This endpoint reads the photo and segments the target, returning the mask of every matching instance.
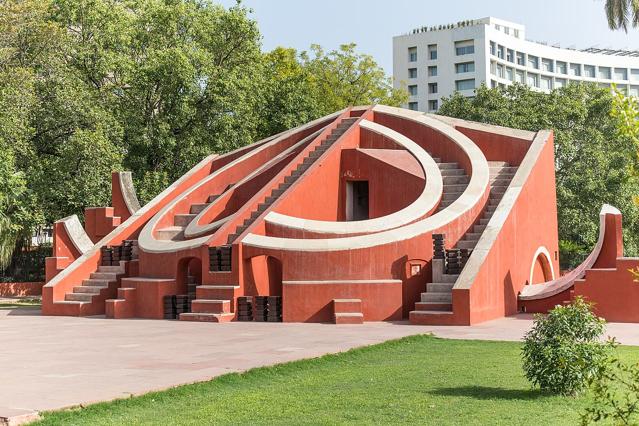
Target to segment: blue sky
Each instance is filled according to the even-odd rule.
[[[443,24],[489,16],[510,20],[525,25],[528,39],[558,43],[563,47],[574,46],[581,48],[594,46],[639,49],[639,29],[630,29],[628,33],[608,30],[603,8],[604,0],[536,0],[530,1],[512,0],[335,0],[244,0],[244,4],[254,10],[252,17],[257,20],[263,37],[263,50],[270,50],[278,46],[294,47],[299,50],[305,50],[313,43],[318,43],[328,51],[344,43],[355,42],[360,52],[371,54],[390,76],[392,72],[392,36],[407,32],[414,27]],[[235,0],[219,0],[226,7],[235,4]]]

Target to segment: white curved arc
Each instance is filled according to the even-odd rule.
[[[77,215],[73,214],[56,222],[62,223],[71,242],[81,255],[87,253],[94,245],[82,225]]]
[[[551,258],[551,256],[548,250],[545,246],[540,246],[536,251],[532,258],[532,262],[530,270],[529,284],[532,284],[535,265],[537,261],[538,256],[543,255],[545,256],[549,265],[551,274],[551,280],[555,280],[555,273],[553,264]]]
[[[118,173],[119,177],[119,181],[120,191],[128,211],[132,215],[139,210],[141,206],[136,193],[135,188],[132,177],[132,172],[128,171],[122,171]]]
[[[220,198],[217,199],[198,214],[186,227],[184,233],[186,238],[191,238],[200,236],[214,231],[236,216],[237,212],[231,214],[214,222],[204,225],[199,225],[198,223],[202,216],[206,214],[208,210],[214,207]],[[317,137],[327,126],[325,126],[288,148],[261,166],[234,185],[234,188],[238,188],[244,183],[248,181],[264,171],[293,152],[302,145]]]
[[[536,300],[546,298],[561,293],[574,285],[574,281],[583,277],[588,269],[592,268],[600,254],[605,236],[605,219],[607,214],[616,215],[621,215],[621,211],[610,205],[604,204],[600,212],[600,223],[598,239],[591,253],[584,262],[572,271],[554,280],[544,283],[524,286],[519,295],[519,300]]]
[[[282,133],[281,135],[255,149],[244,154],[210,174],[198,183],[194,185],[181,196],[176,198],[171,202],[166,205],[155,215],[151,218],[140,232],[138,240],[138,245],[141,250],[151,253],[161,253],[196,248],[206,243],[210,237],[209,235],[182,241],[160,240],[155,238],[153,233],[160,219],[185,198],[197,189],[213,180],[223,172],[228,170],[243,161],[271,146],[277,143],[290,135],[306,129],[324,121],[339,116],[343,110],[315,120],[306,124]]]
[[[399,227],[417,220],[435,208],[440,200],[443,192],[443,182],[440,169],[432,157],[419,145],[402,134],[382,125],[366,120],[362,120],[359,125],[363,128],[387,137],[406,149],[417,161],[424,173],[425,179],[425,184],[422,192],[415,201],[405,208],[385,216],[367,220],[344,222],[313,220],[296,217],[270,211],[264,218],[267,222],[283,227],[321,234],[330,234],[343,235],[372,233]]]
[[[410,239],[415,237],[438,229],[472,209],[482,198],[489,185],[489,169],[487,161],[481,150],[466,136],[452,127],[438,120],[426,116],[422,113],[398,108],[376,105],[373,110],[414,121],[424,125],[444,134],[462,149],[470,160],[472,171],[469,184],[461,196],[450,205],[433,215],[413,223],[394,229],[373,234],[353,236],[340,238],[316,239],[296,239],[273,237],[249,233],[242,241],[244,245],[258,248],[284,250],[307,251],[336,251],[365,248],[388,244]]]

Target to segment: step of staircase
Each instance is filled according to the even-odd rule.
[[[334,313],[334,320],[335,324],[341,325],[348,324],[363,324],[364,321],[362,313]]]
[[[81,285],[83,286],[79,286],[73,287],[73,293],[75,293],[100,294],[100,291],[106,287],[98,286],[100,287],[95,286],[91,286]]]
[[[119,274],[120,273],[114,272],[94,272],[90,274],[90,279],[101,280],[112,281],[116,281]]]
[[[431,292],[436,293],[449,293],[451,292],[454,285],[454,281],[453,283],[427,283],[426,287],[426,291],[427,293]]]
[[[174,225],[176,226],[185,227],[198,215],[194,214],[176,214],[174,217]]]
[[[207,203],[195,203],[190,206],[190,213],[192,214],[196,214],[196,215],[203,211],[209,204]]]
[[[470,179],[468,176],[462,175],[453,175],[455,176],[442,175],[443,184],[445,185],[452,184],[468,184]]]
[[[220,323],[225,322],[229,322],[236,316],[232,313],[192,313],[182,313],[178,316],[180,321],[186,321],[209,322],[216,322]]]
[[[446,177],[455,176],[464,176],[466,172],[462,169],[455,168],[457,169],[443,169],[440,171],[443,178],[445,175]]]
[[[170,226],[163,228],[159,229],[156,234],[158,239],[171,240],[176,240],[184,237],[184,227],[180,226]]]
[[[421,294],[421,302],[427,302],[448,303],[452,303],[452,292],[425,292]]]
[[[428,302],[415,302],[415,310],[420,311],[429,311],[448,312],[452,312],[452,303]]]
[[[447,201],[454,201],[462,195],[462,192],[447,192],[445,190],[442,196],[442,200]]]
[[[95,294],[83,293],[68,293],[66,294],[65,295],[65,301],[87,302],[91,303]]]
[[[457,162],[451,162],[447,163],[438,163],[438,166],[440,170],[453,169],[458,169],[459,167],[457,166],[459,166]]]
[[[474,249],[477,244],[478,240],[462,240],[457,242],[456,248],[463,249]]]
[[[230,305],[231,301],[224,299],[194,299],[191,304],[191,312],[194,313],[230,313]]]

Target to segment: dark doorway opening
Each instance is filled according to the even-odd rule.
[[[369,219],[369,181],[348,181],[346,189],[346,221],[356,221]]]

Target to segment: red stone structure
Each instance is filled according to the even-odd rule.
[[[55,225],[54,257],[47,260],[47,283],[43,288],[43,313],[49,315],[104,315],[114,318],[177,318],[181,320],[225,322],[233,320],[354,323],[407,319],[416,324],[472,324],[513,314],[534,305],[546,309],[541,301],[557,295],[542,291],[536,300],[524,300],[527,289],[559,278],[556,200],[552,132],[526,132],[378,105],[349,108],[223,155],[210,155],[142,208],[136,200],[130,173],[113,173],[113,206],[86,210],[84,230],[76,216],[64,219]],[[589,270],[570,287],[561,287],[560,302],[583,286],[592,298],[599,298],[599,275]],[[612,254],[606,254],[605,266],[620,273],[626,265]]]

